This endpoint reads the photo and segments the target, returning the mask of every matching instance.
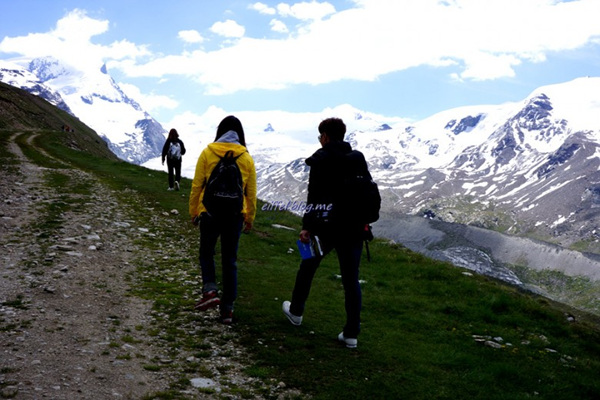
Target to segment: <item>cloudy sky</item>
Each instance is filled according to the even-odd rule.
[[[581,76],[600,76],[600,0],[342,0],[286,2],[264,0],[260,2],[237,0],[176,0],[168,1],[126,0],[0,0],[0,59],[21,61],[50,54],[80,69],[99,68],[105,63],[110,74],[160,122],[164,123],[185,112],[203,114],[212,104],[230,112],[276,110],[299,112],[316,112],[343,104],[386,116],[419,120],[443,110],[464,105],[494,104],[521,100],[539,86],[568,81]]]

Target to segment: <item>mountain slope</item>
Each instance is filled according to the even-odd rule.
[[[0,82],[0,129],[7,131],[34,130],[61,131],[64,125],[68,125],[72,129],[63,132],[60,136],[61,141],[68,147],[80,150],[102,157],[110,159],[116,159],[114,153],[110,151],[106,142],[91,129],[71,114],[54,106],[38,96],[33,95],[22,89]]]
[[[63,106],[95,130],[108,142],[111,149],[120,158],[130,162],[140,164],[160,154],[165,137],[163,127],[141,108],[139,104],[125,94],[108,74],[104,65],[97,70],[85,71],[76,70],[51,57],[44,57],[31,60],[26,69],[0,61],[0,80],[39,95],[55,105],[61,98]]]

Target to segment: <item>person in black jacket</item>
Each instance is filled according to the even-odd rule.
[[[162,150],[162,165],[164,165],[165,159],[167,160],[169,191],[181,189],[180,188],[182,157],[186,152],[184,144],[180,139],[176,129],[171,129]]]
[[[342,141],[347,130],[344,122],[338,118],[330,118],[322,121],[319,126],[321,148],[305,161],[310,168],[306,211],[303,217],[303,225],[300,235],[300,241],[304,243],[320,242],[322,253],[310,258],[302,260],[296,278],[291,301],[284,301],[282,307],[284,314],[293,325],[300,325],[314,275],[324,256],[335,249],[338,257],[345,295],[346,323],[342,331],[337,338],[349,348],[357,348],[357,338],[360,331],[360,318],[362,295],[359,280],[359,268],[363,244],[364,224],[357,216],[356,210],[352,210],[352,200],[342,186],[345,177],[349,171],[363,171],[368,175],[368,166],[361,152],[353,151],[349,143]]]

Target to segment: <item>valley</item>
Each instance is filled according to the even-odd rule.
[[[457,266],[492,277],[544,296],[596,314],[600,314],[600,256],[592,253],[583,253],[563,248],[553,244],[520,237],[512,236],[493,231],[466,225],[436,221],[421,217],[398,214],[386,213],[381,220],[374,224],[374,234],[401,244],[412,250],[436,259],[449,262]]]

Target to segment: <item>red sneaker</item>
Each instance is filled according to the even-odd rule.
[[[233,312],[231,311],[226,311],[221,313],[220,318],[221,323],[225,324],[226,325],[231,325],[233,321]]]
[[[218,298],[217,291],[213,290],[202,294],[202,298],[195,306],[195,310],[205,311],[211,308],[217,307],[220,303],[220,299]]]

